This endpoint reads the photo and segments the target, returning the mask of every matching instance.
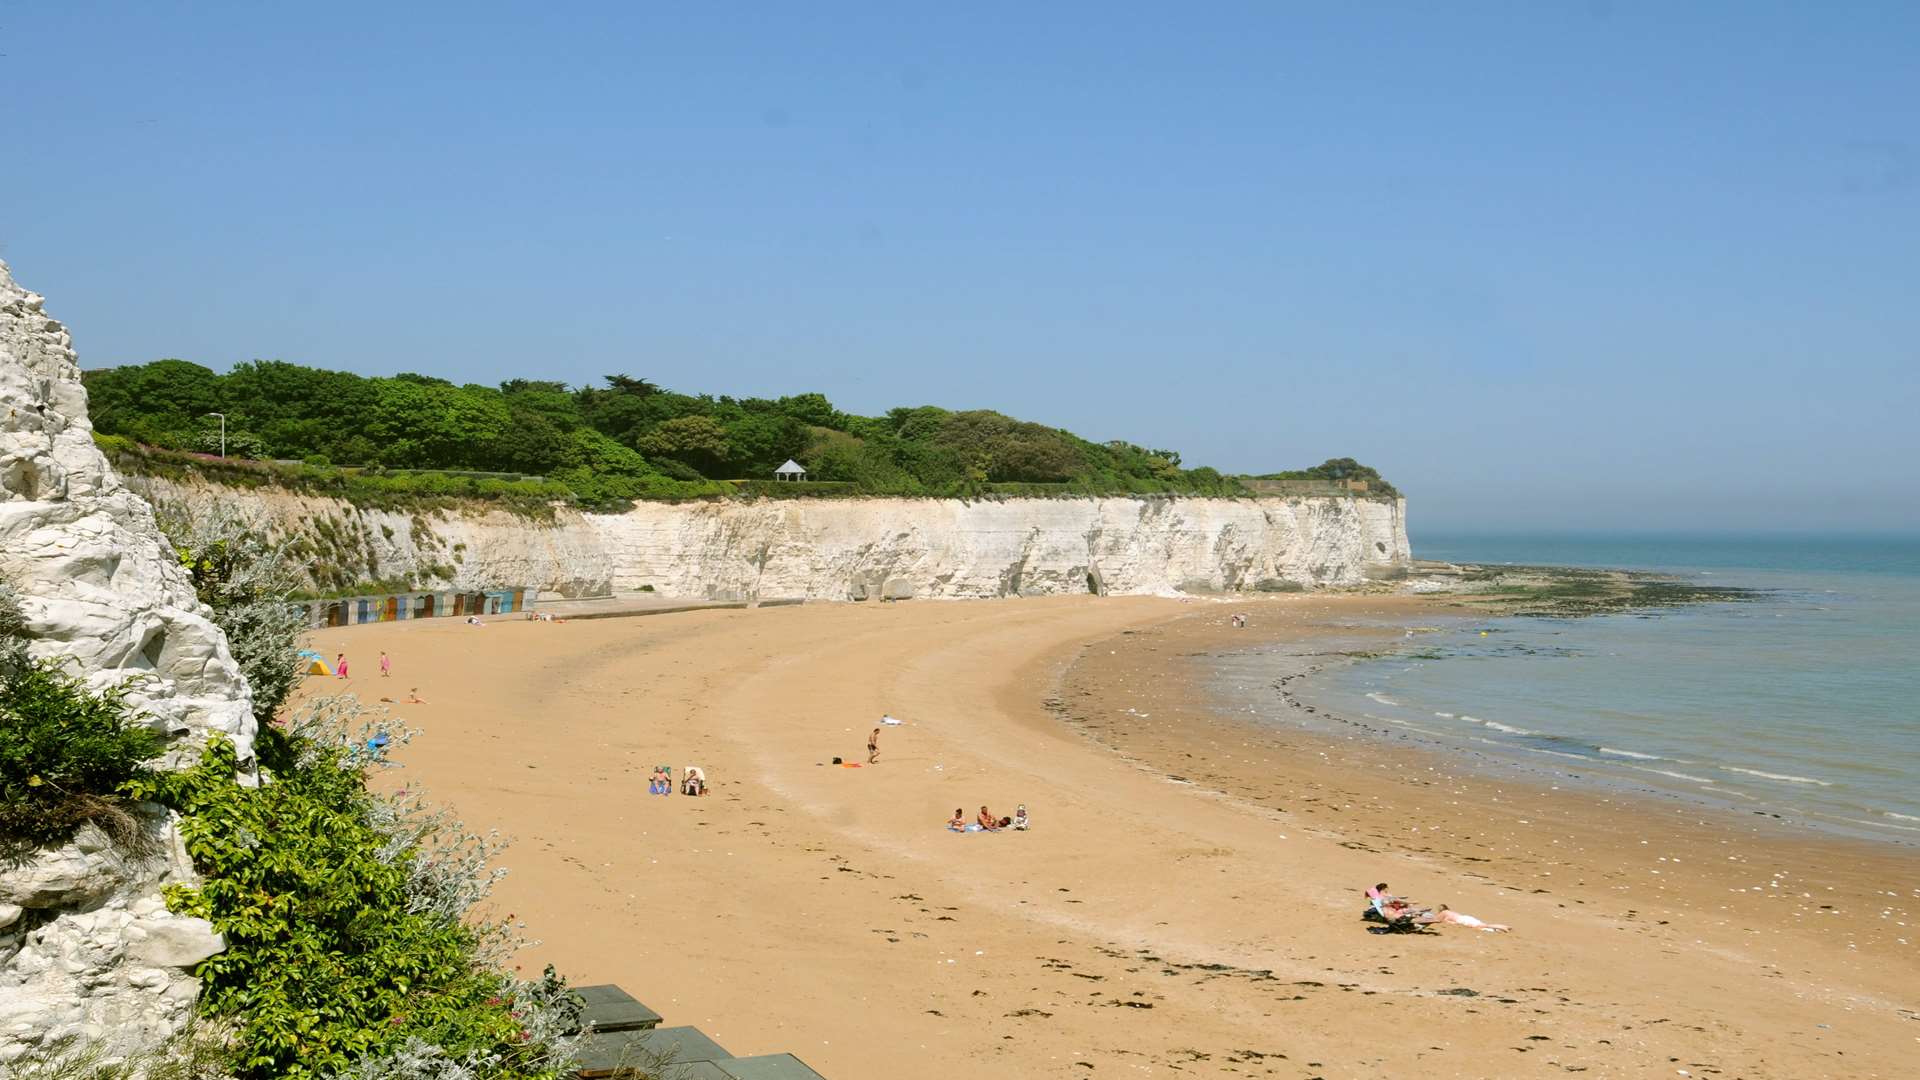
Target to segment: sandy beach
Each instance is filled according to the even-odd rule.
[[[618,982],[675,1023],[696,1024],[737,1054],[793,1051],[833,1080],[1100,1076],[1459,1077],[1554,1076],[1907,1077],[1920,1057],[1920,859],[1909,850],[1815,837],[1686,805],[1514,782],[1371,738],[1310,737],[1228,716],[1202,685],[1197,656],[1266,641],[1314,641],[1336,620],[1376,619],[1384,642],[1431,614],[1417,598],[1305,594],[1226,605],[1150,598],[1072,598],[793,607],[567,623],[424,621],[315,632],[312,647],[352,659],[350,689],[364,700],[424,698],[395,715],[426,730],[380,784],[417,787],[514,840],[494,902],[541,942],[520,958],[528,973],[553,962],[576,983]],[[1509,935],[1446,927],[1425,936],[1374,936],[1359,919],[1362,888],[1383,879],[1401,893],[1515,927]],[[648,797],[646,775],[656,763],[703,765],[714,785],[706,799]],[[943,827],[955,808],[1010,814],[1024,802],[1035,823],[1030,832],[956,836]],[[877,766],[832,767],[864,760],[867,735],[884,712],[905,722],[882,731]],[[342,681],[314,678],[306,693],[338,692]],[[1252,612],[1252,630],[1227,627],[1233,610]],[[393,678],[378,678],[379,651],[393,656]]]

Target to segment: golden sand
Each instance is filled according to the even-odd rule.
[[[1909,1077],[1920,1060],[1920,981],[1914,921],[1920,861],[1908,851],[1804,837],[1700,809],[1506,781],[1371,739],[1309,738],[1224,718],[1198,684],[1194,653],[1325,634],[1324,622],[1366,614],[1418,625],[1424,608],[1413,599],[1301,595],[1226,606],[1148,598],[1079,598],[800,607],[565,623],[426,621],[316,632],[313,646],[354,661],[349,688],[369,702],[416,688],[429,705],[394,708],[427,732],[381,782],[423,786],[470,822],[516,838],[495,902],[542,942],[521,957],[529,973],[551,961],[577,983],[618,982],[676,1024],[697,1024],[737,1054],[793,1051],[833,1080],[1116,1076],[1445,1077],[1534,1076]],[[1514,926],[1510,935],[1451,928],[1423,936],[1374,936],[1358,918],[1364,886],[1383,878],[1404,894]],[[1001,815],[1027,804],[1032,832],[955,836],[942,823],[985,804]],[[705,766],[713,795],[648,797],[647,774],[659,764]],[[906,721],[881,733],[877,767],[831,767],[834,755],[858,763],[882,713]],[[1253,612],[1252,631],[1226,627],[1231,610]],[[394,677],[377,677],[379,650],[393,655]]]

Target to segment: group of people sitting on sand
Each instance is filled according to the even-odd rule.
[[[970,823],[966,821],[964,810],[956,807],[953,818],[947,823],[948,830],[961,833],[984,832],[997,832],[1006,829],[1025,831],[1031,828],[1025,805],[1021,803],[1012,817],[997,817],[983,804],[975,820]]]
[[[1363,913],[1363,918],[1384,923],[1387,931],[1416,932],[1438,924],[1451,924],[1491,932],[1507,932],[1511,928],[1504,924],[1492,924],[1461,912],[1454,911],[1444,904],[1435,909],[1416,908],[1411,902],[1390,893],[1387,883],[1383,882],[1365,890],[1369,908]]]
[[[681,794],[691,796],[702,796],[707,794],[707,782],[702,768],[696,765],[688,765],[684,769],[679,789]],[[665,765],[657,765],[650,778],[649,785],[649,795],[672,796],[674,789],[671,768]]]

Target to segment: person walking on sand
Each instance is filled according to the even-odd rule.
[[[876,727],[870,735],[867,744],[868,756],[867,763],[872,764],[877,763],[878,750],[877,741],[881,729]]]
[[[390,673],[391,663],[390,658],[386,652],[382,651],[379,658],[379,665],[380,677],[385,678],[390,677]]]
[[[344,679],[348,678],[348,662],[343,652],[336,655],[335,672],[337,678]]]

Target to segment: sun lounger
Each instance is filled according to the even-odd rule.
[[[1370,932],[1381,933],[1416,933],[1426,931],[1426,925],[1416,921],[1416,913],[1410,910],[1398,915],[1391,914],[1384,908],[1380,899],[1376,897],[1369,897],[1369,905],[1362,913],[1362,920],[1383,924],[1383,928],[1375,928]]]
[[[657,1027],[661,1019],[660,1015],[635,999],[615,984],[602,984],[575,988],[574,993],[585,1005],[582,1020],[583,1025],[597,1032],[613,1032],[650,1029]]]

